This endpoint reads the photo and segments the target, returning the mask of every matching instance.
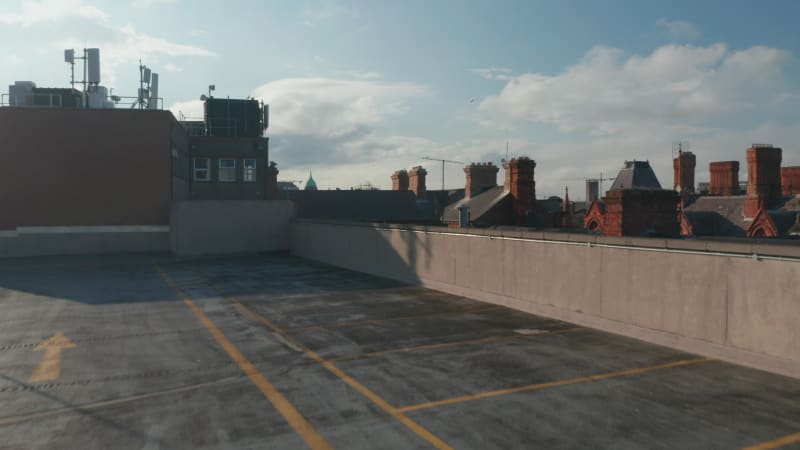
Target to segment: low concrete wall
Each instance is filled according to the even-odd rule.
[[[14,230],[0,230],[0,258],[61,255],[121,253],[165,252],[170,250],[170,232],[168,226],[73,226],[71,227],[21,227]]]
[[[228,254],[246,254],[289,249],[289,222],[293,215],[294,208],[292,203],[285,201],[241,200],[243,201],[226,200],[224,201],[181,201],[173,203],[171,214],[171,248],[176,257],[183,258]]]
[[[291,225],[291,251],[296,255],[367,273],[391,278],[641,339],[647,341],[800,378],[800,295],[796,284],[800,277],[800,246],[771,245],[754,242],[697,241],[609,237],[536,232],[471,230],[467,232],[419,227],[331,223],[304,220]]]

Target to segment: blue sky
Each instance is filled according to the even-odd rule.
[[[40,0],[0,3],[0,38],[5,44],[0,71],[3,83],[29,79],[43,86],[64,86],[68,80],[68,68],[62,61],[63,47],[101,47],[104,83],[123,95],[135,95],[138,58],[161,74],[161,93],[168,108],[193,116],[202,110],[198,97],[214,82],[217,96],[262,98],[271,105],[271,158],[278,163],[281,180],[304,180],[311,169],[322,188],[372,184],[388,188],[392,171],[423,163],[429,170],[429,187],[441,186],[440,166],[421,157],[501,163],[509,137],[512,156],[523,155],[536,159],[537,196],[560,195],[568,184],[577,200],[583,195],[582,178],[615,173],[626,159],[650,159],[664,187],[671,187],[672,141],[686,140],[698,158],[697,181],[708,179],[708,161],[743,159],[750,142],[768,142],[784,148],[784,165],[800,165],[800,34],[796,30],[800,1],[701,1],[571,1],[535,2],[407,1],[399,2],[138,0],[131,2],[79,0]],[[458,165],[447,165],[446,187],[464,186],[464,174]]]

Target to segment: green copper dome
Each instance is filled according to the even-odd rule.
[[[318,190],[317,185],[311,173],[312,172],[310,172],[308,181],[306,182],[305,186],[305,190],[314,190],[314,191]]]

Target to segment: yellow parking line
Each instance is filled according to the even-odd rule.
[[[485,343],[502,342],[502,341],[523,339],[538,336],[543,336],[573,332],[583,330],[587,328],[579,327],[570,328],[553,330],[535,334],[520,334],[504,336],[496,336],[467,340],[422,345],[405,347],[372,352],[339,356],[339,357],[328,358],[328,361],[334,362],[365,358],[378,356],[395,353],[404,353],[432,349],[444,348],[449,347]]]
[[[420,318],[435,317],[450,315],[465,314],[470,314],[488,312],[503,309],[505,308],[501,306],[492,306],[467,310],[448,311],[444,312],[393,317],[384,319],[374,319],[344,322],[336,322],[290,328],[282,330],[289,333],[302,332],[317,329],[322,329],[346,327],[385,322],[392,321],[411,320]]]
[[[436,448],[441,450],[452,449],[451,447],[428,430],[411,419],[371,390],[356,380],[327,360],[308,348],[292,337],[285,334],[269,320],[260,314],[251,310],[237,300],[231,299],[236,308],[248,317],[253,318],[264,325],[273,332],[278,333],[293,345],[301,349],[309,357],[320,364],[330,372],[355,389],[416,434],[424,439]]]
[[[440,406],[459,403],[491,397],[531,391],[560,386],[569,385],[643,373],[663,369],[678,367],[711,360],[708,358],[700,357],[698,358],[688,359],[662,364],[644,367],[629,369],[613,372],[542,383],[485,392],[435,401],[421,404],[413,405],[397,408],[399,412],[408,412]]]
[[[328,449],[332,448],[327,442],[299,412],[238,349],[192,300],[174,282],[160,267],[156,266],[157,270],[165,281],[179,296],[196,317],[205,327],[230,357],[250,379],[267,399],[274,405],[292,427],[311,449]]]
[[[774,449],[794,443],[800,442],[800,433],[795,433],[770,441],[763,442],[743,449],[744,450],[767,450]]]

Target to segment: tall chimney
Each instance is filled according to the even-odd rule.
[[[497,174],[500,169],[489,162],[487,163],[473,163],[463,169],[466,174],[465,199],[479,194],[489,188],[497,186]]]
[[[533,209],[535,201],[535,191],[534,170],[536,166],[536,162],[526,157],[518,157],[505,162],[504,167],[506,173],[504,190],[511,193],[512,201],[512,215],[511,222],[515,225],[525,225],[525,218]]]
[[[391,176],[392,182],[392,191],[405,191],[409,189],[409,174],[405,169],[395,171]]]
[[[760,209],[771,207],[775,200],[779,199],[781,195],[781,172],[780,167],[782,156],[782,149],[766,144],[753,144],[747,151],[748,173],[748,184],[744,207],[744,218],[754,218]]]
[[[722,161],[718,162],[711,162],[709,166],[710,178],[709,194],[713,195],[730,196],[739,194],[739,180],[738,176],[739,170],[739,161]]]
[[[408,172],[409,182],[409,189],[415,193],[418,199],[425,197],[426,193],[426,179],[427,171],[421,166],[415,166]]]
[[[678,157],[673,160],[674,176],[674,189],[681,194],[695,194],[695,176],[696,156],[691,152],[679,151]]]

